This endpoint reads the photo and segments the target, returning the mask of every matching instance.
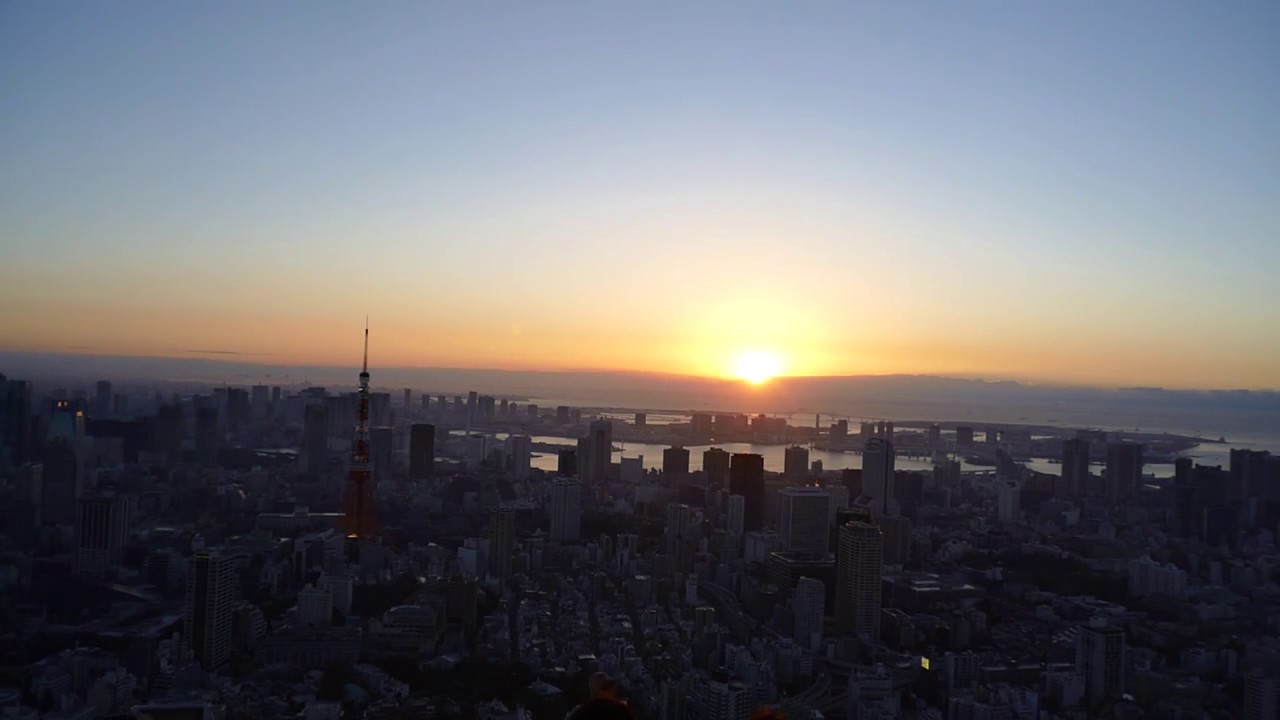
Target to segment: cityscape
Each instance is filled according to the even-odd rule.
[[[0,720],[1280,720],[1280,3],[1275,0],[1074,2],[660,1],[9,0],[0,14]]]
[[[1280,526],[1280,455],[1232,446],[1228,466],[1197,464],[1188,453],[1215,440],[1086,428],[954,424],[817,416],[805,427],[768,414],[541,407],[525,398],[377,385],[377,338],[365,330],[363,365],[347,388],[219,385],[167,395],[136,382],[41,388],[24,379],[0,378],[3,497],[5,717],[396,718],[558,718],[589,697],[589,679],[602,672],[642,718],[740,720],[765,707],[786,717],[895,718],[1274,717],[1280,680],[1280,595],[1276,539]],[[629,450],[668,442],[653,461]],[[1058,466],[1052,473],[1029,468],[1038,457]],[[847,467],[827,467],[817,456],[847,458]],[[725,450],[746,443],[764,453]]]

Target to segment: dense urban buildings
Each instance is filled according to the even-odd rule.
[[[355,391],[317,386],[193,387],[156,392],[119,380],[88,382],[79,390],[4,379],[0,580],[15,597],[7,651],[19,702],[90,714],[180,704],[254,718],[281,702],[303,714],[361,711],[370,716],[520,707],[532,718],[562,718],[601,672],[623,689],[638,715],[686,720],[742,716],[764,705],[795,717],[999,717],[1068,720],[1115,712],[1191,718],[1216,706],[1236,717],[1275,717],[1278,674],[1276,530],[1280,524],[1280,459],[1268,452],[1173,435],[986,424],[977,444],[953,423],[709,413],[599,411],[563,405],[543,414],[524,399],[452,388],[378,392],[366,363]],[[513,696],[500,679],[515,671],[530,679]],[[1201,694],[1166,692],[1191,678]],[[86,666],[79,685],[60,679]]]

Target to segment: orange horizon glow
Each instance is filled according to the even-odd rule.
[[[1094,326],[1068,348],[1058,342],[1064,329],[1058,324],[1023,323],[1013,305],[1007,314],[978,323],[944,313],[936,317],[907,310],[862,314],[842,312],[837,294],[808,302],[799,291],[778,290],[745,298],[715,284],[675,298],[618,288],[613,303],[561,303],[554,293],[519,298],[465,292],[460,299],[442,289],[361,280],[345,291],[306,281],[286,295],[275,280],[247,275],[231,294],[196,275],[157,274],[144,283],[120,283],[112,272],[85,275],[85,281],[69,285],[35,272],[11,274],[0,286],[0,306],[30,309],[0,315],[0,350],[164,357],[197,357],[255,364],[360,367],[365,312],[369,312],[371,367],[664,373],[768,384],[769,377],[913,374],[1107,386],[1156,385],[1172,388],[1280,388],[1280,368],[1268,361],[1269,335],[1251,335],[1252,351],[1225,357],[1212,341],[1186,345],[1172,363],[1159,345],[1133,342],[1128,327]],[[740,368],[745,353],[767,352],[764,370]]]

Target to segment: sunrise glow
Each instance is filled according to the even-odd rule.
[[[740,353],[735,361],[734,376],[754,385],[761,384],[774,377],[780,372],[781,364],[777,356],[771,352],[759,350],[753,350]]]

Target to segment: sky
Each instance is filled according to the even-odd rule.
[[[0,3],[0,350],[215,357],[303,364],[357,364],[366,313],[370,318],[374,365],[542,369],[613,369],[732,376],[746,352],[791,375],[918,373],[1108,385],[1280,388],[1280,3],[1131,0],[1123,3],[593,2],[126,2]]]

